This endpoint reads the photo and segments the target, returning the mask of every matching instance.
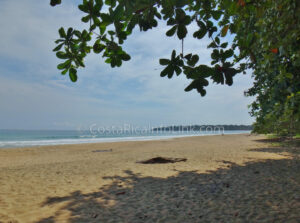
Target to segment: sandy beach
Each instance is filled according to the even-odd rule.
[[[73,223],[90,222],[260,222],[299,222],[300,216],[300,172],[299,149],[277,147],[262,136],[257,136],[246,134],[239,135],[209,136],[178,138],[155,141],[123,142],[70,145],[48,146],[28,148],[0,149],[0,222],[6,223],[27,222],[69,222]],[[161,164],[142,164],[137,162],[143,160],[156,157],[187,158],[185,162]]]

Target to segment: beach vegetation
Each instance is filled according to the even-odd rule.
[[[84,0],[77,6],[84,14],[80,21],[87,24],[87,29],[79,30],[71,28],[59,28],[59,38],[54,42],[58,45],[54,48],[57,57],[63,61],[57,67],[63,75],[68,74],[72,82],[76,82],[78,69],[85,67],[84,60],[88,54],[93,52],[102,56],[105,62],[113,68],[119,67],[125,62],[131,59],[130,52],[126,52],[122,47],[128,37],[137,26],[143,32],[156,28],[159,23],[165,23],[169,28],[165,36],[176,36],[183,46],[180,52],[170,49],[170,58],[162,58],[158,60],[162,67],[161,76],[171,78],[182,74],[191,82],[186,86],[185,91],[195,90],[202,96],[206,95],[207,86],[211,83],[232,86],[235,75],[240,74],[252,73],[254,81],[253,86],[245,92],[245,96],[252,96],[256,97],[254,101],[250,106],[250,114],[255,118],[254,131],[258,133],[273,133],[283,136],[300,134],[300,2],[292,0],[205,0],[199,1],[189,0]],[[211,65],[203,64],[199,59],[202,55],[184,52],[184,41],[188,34],[200,41],[207,36],[210,41],[207,46],[211,51]],[[50,4],[54,6],[60,4],[62,0],[51,0]],[[196,31],[191,32],[191,26],[197,26]]]

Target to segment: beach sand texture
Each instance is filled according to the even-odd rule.
[[[237,135],[188,137],[156,141],[123,142],[71,145],[48,146],[31,148],[0,149],[0,222],[38,222],[43,223],[50,222],[69,222],[73,223],[92,222],[231,222],[299,222],[300,218],[300,164],[299,159],[300,149],[292,147],[286,148],[275,147],[261,136],[243,134]],[[176,158],[187,158],[186,162],[163,164],[142,164],[136,162],[157,156]]]

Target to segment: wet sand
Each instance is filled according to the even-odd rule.
[[[0,222],[126,222],[284,222],[297,222],[300,218],[300,175],[299,148],[280,148],[264,140],[264,136],[256,136],[245,134],[238,135],[212,136],[189,137],[155,141],[124,142],[68,145],[48,146],[28,148],[0,149]],[[187,162],[182,162],[163,164],[142,164],[136,162],[158,156],[176,158],[186,158]]]

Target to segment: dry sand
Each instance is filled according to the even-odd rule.
[[[244,135],[209,136],[178,138],[167,140],[70,145],[37,147],[33,148],[0,149],[0,222],[128,222],[285,222],[299,222],[300,216],[300,177],[299,148],[278,148],[271,144],[264,141],[262,136]],[[182,162],[166,164],[143,164],[135,162],[158,156],[177,158],[187,158],[187,162]]]

